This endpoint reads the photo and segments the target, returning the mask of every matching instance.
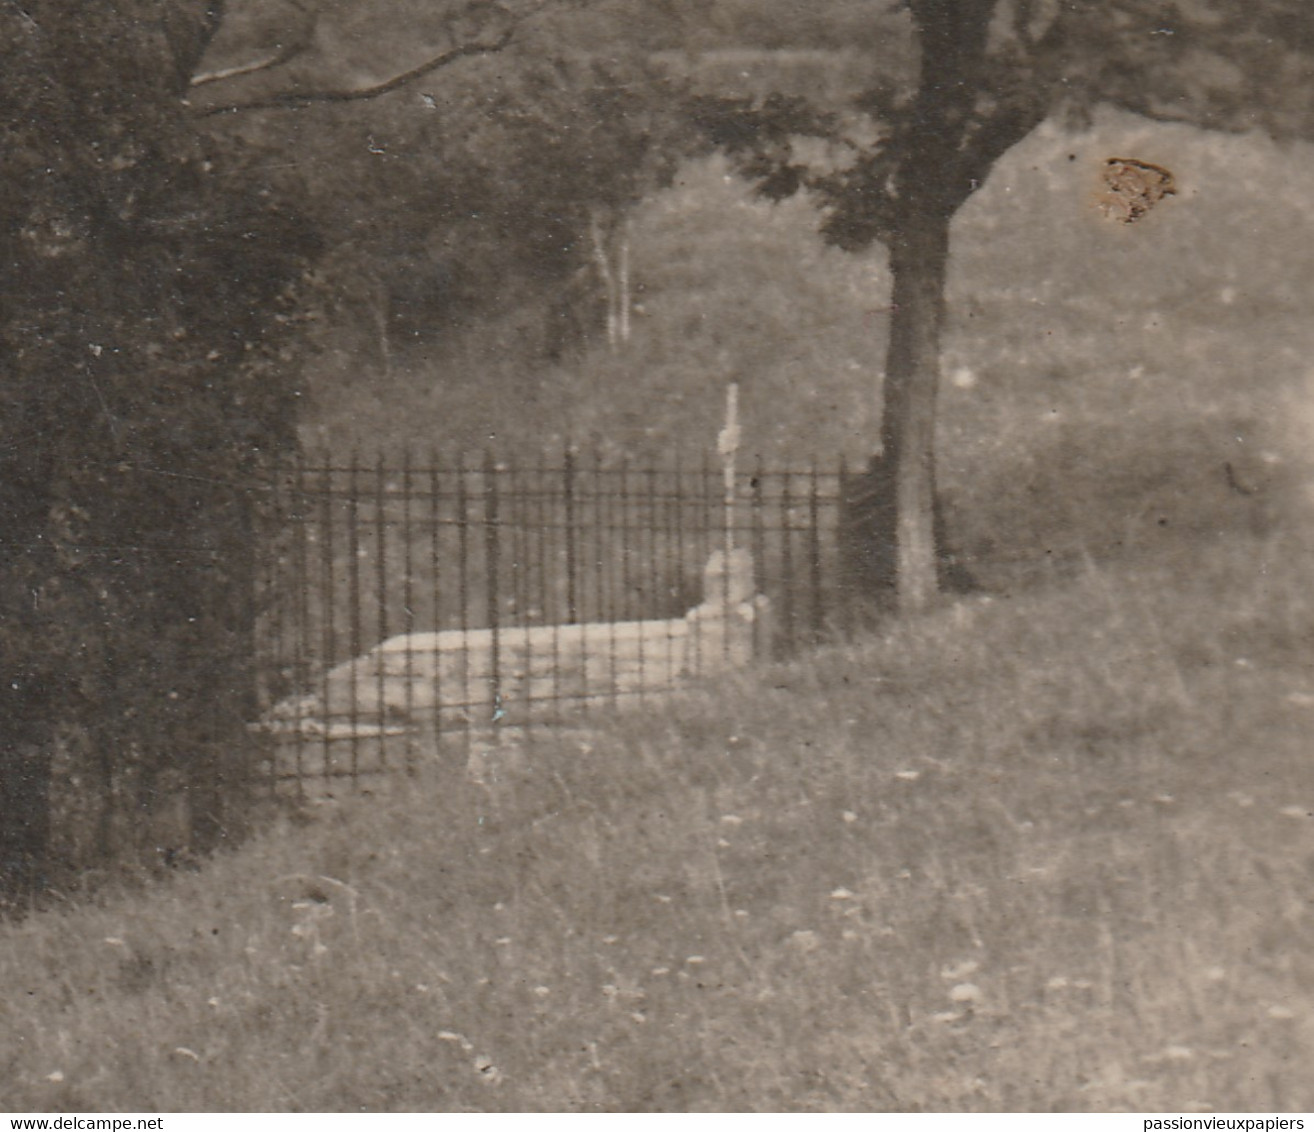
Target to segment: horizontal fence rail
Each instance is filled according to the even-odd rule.
[[[755,468],[730,472],[710,456],[639,466],[572,451],[538,461],[487,456],[477,461],[352,459],[343,464],[315,454],[277,472],[270,500],[271,539],[259,596],[265,772],[275,786],[350,780],[419,762],[503,729],[579,725],[598,713],[653,701],[754,658],[780,658],[823,638],[847,618],[836,554],[841,472]]]

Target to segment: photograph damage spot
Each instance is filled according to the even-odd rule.
[[[1108,218],[1126,224],[1131,224],[1141,219],[1165,198],[1176,195],[1177,189],[1173,174],[1164,167],[1135,159],[1114,157],[1106,160],[1103,172],[1104,186],[1099,198],[1100,208]]]

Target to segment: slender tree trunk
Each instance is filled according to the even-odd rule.
[[[619,340],[622,345],[628,343],[631,335],[631,290],[629,222],[626,218],[620,224],[617,238],[618,244],[617,254],[618,264],[618,332]]]
[[[617,351],[620,341],[620,324],[617,277],[611,262],[611,254],[606,233],[596,210],[590,220],[590,231],[596,268],[604,289],[606,308],[606,328],[608,344],[613,352]]]
[[[385,377],[391,376],[392,368],[392,357],[390,333],[390,298],[387,285],[381,278],[374,283],[372,302],[381,368]]]

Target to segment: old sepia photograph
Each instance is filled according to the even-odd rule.
[[[0,0],[0,1110],[12,1113],[896,1113],[1301,1114],[1314,1110],[1314,301],[1314,4],[1309,0]]]

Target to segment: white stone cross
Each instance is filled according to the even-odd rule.
[[[732,382],[727,386],[725,424],[718,436],[717,449],[722,459],[725,495],[725,549],[728,561],[734,545],[735,491],[735,463],[741,435],[738,418],[738,386],[736,382]]]

